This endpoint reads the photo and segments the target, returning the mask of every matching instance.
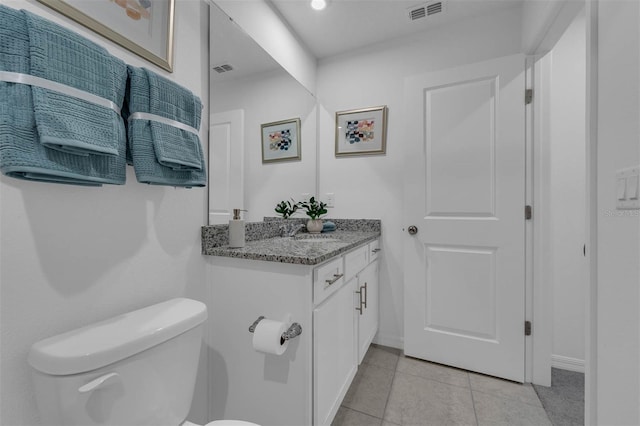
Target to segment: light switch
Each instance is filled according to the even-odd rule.
[[[636,210],[640,209],[640,166],[627,168],[616,171],[616,209],[621,210]]]
[[[618,178],[617,181],[617,199],[620,200],[625,200],[626,198],[626,178]]]
[[[335,206],[335,193],[326,193],[326,197],[325,195],[327,207],[332,208],[336,207]]]
[[[639,175],[632,175],[626,178],[626,185],[627,199],[632,200],[638,200],[639,196]]]

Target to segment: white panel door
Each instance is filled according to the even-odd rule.
[[[244,154],[244,110],[233,110],[225,112],[211,114],[210,121],[209,144],[209,225],[226,224],[232,217],[232,210],[236,208],[243,209],[244,202],[243,198],[244,178],[243,170]]]
[[[405,98],[407,102],[407,148],[405,191],[405,227],[414,226],[419,230],[415,235],[405,234],[405,353],[411,356],[517,381],[524,382],[524,309],[525,281],[524,242],[525,166],[524,116],[524,56],[516,55],[408,78],[405,83]]]

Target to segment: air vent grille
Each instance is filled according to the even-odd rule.
[[[442,1],[438,1],[415,7],[409,9],[409,16],[412,21],[415,20],[420,19],[434,15],[440,13],[444,11],[444,6]]]
[[[437,3],[432,3],[427,5],[427,16],[430,16],[434,14],[442,12],[442,2],[435,2]]]
[[[411,10],[410,13],[410,19],[413,20],[420,19],[426,17],[426,11],[424,7],[419,7],[421,8]]]
[[[221,73],[228,72],[233,70],[233,67],[229,64],[221,64],[223,65],[213,66],[213,70],[214,70],[219,73]]]

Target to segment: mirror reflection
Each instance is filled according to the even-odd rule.
[[[316,187],[316,99],[292,77],[267,53],[216,5],[210,4],[210,104],[209,169],[209,224],[226,224],[232,216],[231,212],[236,208],[247,210],[244,218],[248,221],[260,221],[265,216],[275,216],[274,209],[279,201],[292,198],[301,199],[306,194],[314,194]],[[300,157],[281,162],[263,163],[261,128],[263,124],[300,119]]]

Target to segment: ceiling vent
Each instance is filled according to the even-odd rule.
[[[409,17],[412,21],[438,14],[444,11],[444,5],[442,1],[437,1],[413,7],[408,9],[409,13]]]
[[[221,65],[213,66],[213,70],[214,70],[218,73],[223,73],[231,71],[234,69],[230,64],[223,64]]]

